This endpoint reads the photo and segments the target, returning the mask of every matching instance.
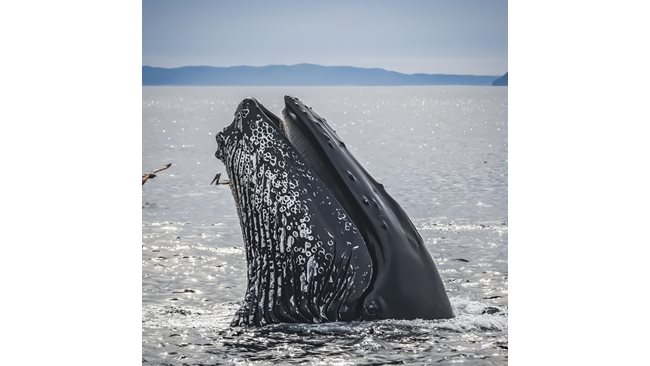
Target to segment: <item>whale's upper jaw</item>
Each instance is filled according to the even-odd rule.
[[[285,109],[283,110],[284,122],[284,126],[285,128],[292,123],[302,123],[304,122],[314,124],[314,126],[309,126],[312,127],[322,129],[325,131],[333,133],[334,131],[326,122],[326,120],[314,112],[311,108],[302,103],[298,98],[288,95],[284,97],[285,105]]]
[[[303,104],[298,98],[291,96],[285,96],[285,107],[283,111],[283,128],[285,135],[291,143],[299,152],[308,165],[326,182],[328,187],[338,199],[343,197],[341,190],[343,186],[349,183],[346,178],[349,172],[341,170],[339,162],[342,150],[346,149],[345,144],[340,139],[333,128],[328,124],[326,120],[317,114],[309,107]]]
[[[368,294],[364,294],[363,319],[389,318],[410,319],[416,318],[429,319],[452,318],[453,314],[444,286],[431,257],[415,227],[399,204],[386,192],[382,184],[376,181],[355,158],[324,118],[320,117],[295,97],[285,96],[284,128],[287,138],[342,205],[348,215],[361,232],[373,263],[373,276]]]

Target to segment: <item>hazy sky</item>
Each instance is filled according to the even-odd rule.
[[[309,63],[383,68],[408,73],[504,74],[507,70],[507,0],[396,0],[328,1],[266,0],[143,0],[143,65],[169,67],[193,65],[229,66]]]

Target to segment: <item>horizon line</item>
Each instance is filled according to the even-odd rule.
[[[211,65],[188,65],[168,67],[160,66],[142,65],[142,67],[147,67],[163,69],[175,69],[191,67],[223,68],[247,67],[252,68],[261,68],[275,66],[282,66],[287,67],[307,65],[311,66],[328,67],[347,67],[370,70],[379,70],[388,72],[392,72],[404,75],[445,75],[468,76],[504,76],[509,71],[499,74],[467,74],[445,73],[428,73],[424,72],[408,73],[387,69],[380,67],[365,67],[346,65],[325,65],[303,62],[304,63],[290,64],[271,64],[254,66],[256,65],[242,65],[219,66]]]

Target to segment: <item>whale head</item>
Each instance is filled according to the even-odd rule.
[[[395,319],[437,319],[454,317],[441,277],[419,234],[404,211],[375,179],[359,164],[327,121],[294,97],[286,96],[282,121],[254,99],[246,99],[238,106],[233,123],[217,135],[217,157],[224,162],[230,178],[247,249],[249,269],[249,284],[245,302],[234,323],[259,325],[276,322],[316,322],[346,320]],[[268,279],[272,271],[274,280],[290,281],[288,287],[271,284],[260,278]],[[277,301],[268,292],[271,288],[291,298]],[[283,270],[270,270],[270,262]],[[260,302],[260,293],[264,293],[264,301]]]

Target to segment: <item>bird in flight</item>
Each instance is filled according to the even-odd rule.
[[[210,184],[211,186],[212,184],[219,185],[226,185],[230,183],[229,180],[221,181],[220,182],[221,173],[217,173]]]
[[[142,185],[144,185],[147,180],[155,178],[157,176],[156,173],[168,169],[172,164],[170,163],[168,164],[167,164],[163,167],[153,171],[154,172],[143,174],[142,179]]]

